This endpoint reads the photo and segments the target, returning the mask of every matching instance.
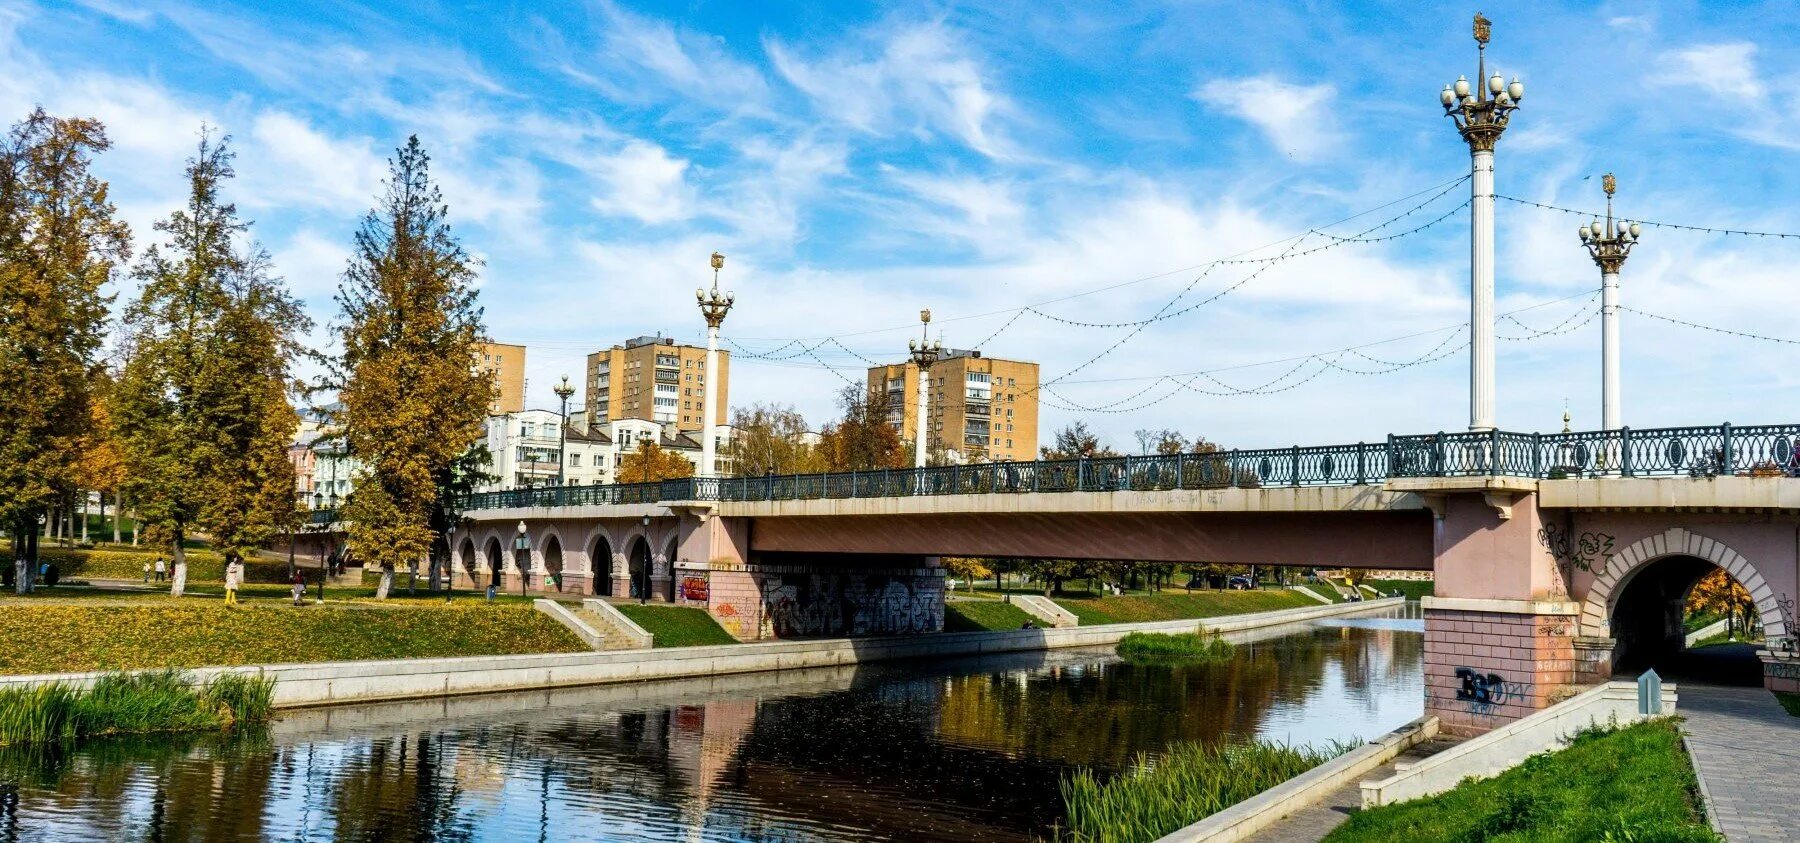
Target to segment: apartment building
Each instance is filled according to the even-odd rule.
[[[598,427],[624,419],[639,419],[672,426],[675,431],[690,432],[703,430],[704,389],[707,377],[705,348],[681,344],[672,339],[655,336],[642,336],[587,356],[586,415],[588,427]],[[728,422],[729,392],[729,351],[719,351],[718,390],[714,424],[723,425]]]
[[[656,441],[666,451],[676,452],[698,466],[702,455],[699,441],[691,434],[678,433],[672,427],[638,419],[626,419],[591,428],[571,419],[565,431],[556,411],[531,410],[488,417],[486,444],[493,461],[487,472],[497,479],[481,491],[556,486],[559,464],[565,461],[563,479],[568,486],[579,486],[612,483],[624,456],[638,449],[642,441]]]
[[[496,388],[488,412],[491,415],[522,412],[524,408],[526,346],[484,341],[479,348],[479,367],[494,377]]]
[[[941,450],[951,462],[1017,461],[1034,459],[1037,453],[1039,367],[1037,363],[985,357],[977,350],[946,349],[943,355],[931,368],[927,401],[928,453]],[[868,368],[867,381],[870,393],[887,396],[890,421],[908,442],[917,440],[918,367],[909,362]]]

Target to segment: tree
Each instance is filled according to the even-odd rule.
[[[107,184],[90,174],[93,157],[111,147],[100,122],[88,119],[51,117],[40,108],[8,130],[0,144],[0,420],[0,523],[14,536],[15,586],[21,594],[32,590],[37,566],[37,522],[57,494],[71,489],[81,438],[91,428],[91,384],[100,370],[97,359],[111,298],[101,292],[117,265],[129,259],[130,241],[127,225],[116,219]]]
[[[989,560],[970,557],[944,557],[941,562],[947,573],[953,578],[959,579],[968,584],[969,588],[973,589],[974,581],[986,577],[993,576],[993,570],[985,563]]]
[[[169,543],[173,565],[171,595],[183,594],[187,575],[184,540],[202,530],[230,563],[262,544],[293,520],[294,475],[286,450],[297,420],[288,402],[290,366],[300,353],[297,337],[309,328],[308,320],[271,271],[266,253],[244,238],[251,225],[239,219],[234,205],[220,200],[221,186],[234,175],[228,141],[203,128],[195,156],[186,165],[190,193],[186,206],[155,225],[169,239],[148,249],[135,272],[142,290],[125,314],[130,354],[116,389],[116,423],[127,472],[125,487],[154,540]]]
[[[364,467],[356,479],[356,491],[345,507],[350,551],[383,572],[377,598],[386,598],[397,566],[426,558],[448,524],[434,519],[448,471],[482,437],[493,384],[476,364],[483,328],[476,287],[475,263],[452,233],[440,192],[429,176],[429,158],[414,135],[390,162],[390,174],[378,206],[366,215],[354,239],[354,253],[339,286],[342,358],[334,363],[331,384],[339,387],[347,452]]]
[[[762,476],[768,474],[797,474],[827,471],[825,454],[805,441],[810,429],[802,415],[790,405],[758,403],[749,407],[734,408],[731,441],[727,449],[736,476]]]
[[[1039,448],[1041,457],[1046,460],[1117,457],[1117,453],[1102,443],[1097,434],[1090,431],[1085,422],[1077,420],[1067,425],[1055,434],[1052,445]]]
[[[889,420],[890,404],[885,392],[870,392],[861,385],[847,385],[839,392],[839,403],[844,416],[822,432],[819,450],[824,454],[826,469],[830,471],[872,470],[905,467],[906,450],[899,432]]]
[[[112,380],[103,372],[93,381],[95,392],[90,403],[90,423],[80,442],[76,474],[76,488],[97,491],[101,496],[102,517],[105,513],[107,493],[111,493],[114,505],[112,542],[120,541],[119,522],[120,490],[126,474],[124,459],[116,440],[116,431],[112,419],[112,404],[116,399]]]
[[[431,547],[430,590],[439,590],[441,574],[444,588],[449,588],[455,575],[450,566],[451,550],[449,543],[451,529],[464,526],[463,514],[458,505],[481,487],[497,482],[499,478],[488,471],[492,464],[492,456],[485,443],[479,442],[437,473],[435,480],[438,492],[430,519],[430,526],[434,539]]]
[[[683,478],[695,476],[695,464],[677,452],[662,448],[660,444],[650,439],[643,439],[636,450],[623,456],[618,470],[618,483],[641,483]]]
[[[1715,568],[1700,579],[1689,593],[1687,607],[1691,611],[1722,615],[1727,621],[1727,635],[1733,637],[1748,637],[1754,602],[1749,592],[1723,569]]]

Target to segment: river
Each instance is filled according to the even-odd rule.
[[[1319,621],[1243,637],[1231,661],[1203,667],[1143,667],[1122,663],[1108,648],[961,658],[320,709],[289,713],[267,729],[233,735],[101,741],[59,757],[0,753],[0,841],[72,840],[639,841],[1024,840],[1047,837],[1062,814],[1058,780],[1081,766],[1111,773],[1174,742],[1264,738],[1302,743],[1373,738],[1417,717],[1422,711],[1421,622],[1392,616]]]

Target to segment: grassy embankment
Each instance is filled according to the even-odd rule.
[[[523,605],[424,604],[381,606],[327,604],[322,606],[250,605],[231,607],[215,602],[164,600],[105,605],[12,603],[0,610],[0,675],[78,671],[486,655],[585,651],[583,642],[547,615]]]
[[[1068,823],[1059,839],[1084,843],[1146,843],[1193,823],[1292,778],[1353,748],[1348,744],[1298,748],[1266,742],[1223,745],[1177,744],[1162,756],[1139,756],[1129,771],[1103,783],[1085,769],[1063,779],[1061,787]]]
[[[121,734],[213,730],[266,721],[272,710],[273,681],[262,677],[222,675],[203,685],[177,670],[134,674],[108,674],[85,689],[59,683],[0,691],[0,745],[69,743],[82,738]]]
[[[1425,596],[1433,596],[1435,582],[1431,580],[1369,580],[1365,582],[1385,596],[1397,590],[1401,592],[1406,599],[1415,601]]]
[[[944,632],[955,632],[1014,630],[1022,628],[1027,621],[1044,625],[1011,603],[994,600],[963,600],[945,603]]]
[[[1775,696],[1784,709],[1791,715],[1796,717],[1800,717],[1800,694],[1796,694],[1781,692],[1775,692]]]
[[[1717,840],[1702,817],[1696,778],[1672,720],[1657,720],[1615,730],[1583,733],[1564,750],[1537,755],[1497,777],[1465,783],[1439,796],[1358,812],[1325,839],[1329,843],[1399,843],[1405,841],[1483,840],[1534,841],[1658,841],[1665,843]]]
[[[704,609],[693,607],[621,603],[614,605],[618,610],[653,636],[653,646],[658,648],[739,643],[716,622]]]
[[[1144,664],[1195,664],[1227,661],[1234,653],[1234,646],[1217,635],[1205,636],[1193,633],[1167,634],[1134,632],[1125,636],[1117,645],[1116,652],[1128,662]]]
[[[1287,589],[1262,589],[1246,591],[1194,591],[1171,590],[1147,594],[1129,593],[1124,595],[1103,597],[1074,592],[1053,598],[1055,602],[1074,613],[1082,626],[1102,624],[1199,618],[1322,605],[1304,595]]]

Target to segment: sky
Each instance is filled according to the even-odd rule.
[[[311,342],[330,349],[334,291],[357,223],[375,201],[392,151],[415,133],[431,155],[457,234],[481,263],[481,300],[492,337],[528,346],[528,406],[552,408],[558,376],[581,380],[585,353],[649,333],[701,344],[705,328],[689,291],[710,282],[709,253],[728,255],[721,283],[737,295],[723,332],[733,353],[731,404],[791,403],[817,428],[836,414],[835,393],[872,361],[899,362],[924,307],[944,345],[1039,363],[1046,383],[1040,438],[1079,418],[1129,452],[1137,430],[1171,428],[1234,448],[1381,440],[1387,434],[1463,429],[1468,424],[1468,151],[1437,103],[1444,84],[1477,74],[1470,5],[1366,2],[1336,4],[1188,2],[996,3],[301,2],[275,3],[0,0],[0,115],[20,119],[34,106],[104,120],[114,146],[96,164],[141,249],[183,197],[182,168],[205,124],[231,135],[238,177],[226,190],[316,323]],[[1772,83],[1800,70],[1787,3],[1516,3],[1495,14],[1488,66],[1528,90],[1497,150],[1498,194],[1585,211],[1604,207],[1599,175],[1617,173],[1619,213],[1643,220],[1771,232],[1800,232],[1800,116]],[[1650,227],[1624,268],[1623,304],[1639,311],[1773,339],[1710,332],[1627,311],[1622,317],[1624,421],[1633,427],[1781,422],[1800,382],[1800,286],[1793,283],[1800,239],[1732,236]],[[1498,205],[1498,424],[1508,430],[1558,430],[1566,406],[1577,429],[1599,427],[1599,272],[1575,238],[1582,217],[1501,200]]]

